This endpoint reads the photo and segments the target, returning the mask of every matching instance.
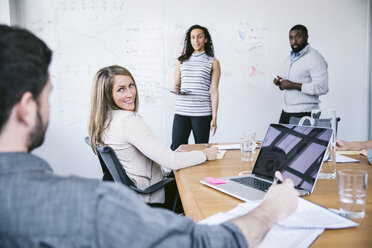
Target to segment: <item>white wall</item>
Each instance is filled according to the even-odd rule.
[[[369,12],[369,20],[367,20],[367,25],[369,32],[367,40],[367,44],[369,44],[369,62],[367,66],[368,69],[366,70],[369,70],[369,103],[369,135],[368,139],[371,140],[372,140],[372,1],[370,0],[369,3],[368,14]]]
[[[0,0],[0,24],[5,24],[10,25],[10,13],[9,4],[9,0]]]
[[[287,32],[286,28],[295,23],[301,23],[308,27],[309,33],[309,43],[323,55],[328,63],[330,93],[321,97],[321,107],[337,109],[337,114],[340,118],[338,137],[347,140],[365,140],[368,136],[368,124],[369,98],[368,89],[369,85],[368,78],[368,73],[370,69],[368,65],[368,29],[369,14],[368,7],[370,1],[365,0],[349,1],[345,0],[339,1],[297,1],[285,0],[283,1],[272,1],[270,20],[270,28],[272,32],[269,36],[270,44],[270,67],[274,71],[279,70],[279,59],[285,56],[289,52],[285,48],[290,45],[286,39]],[[291,7],[291,3],[305,10],[296,15]],[[275,110],[271,115],[272,116],[279,111]],[[284,47],[279,51],[276,47]],[[275,95],[272,91],[269,95]]]
[[[339,126],[339,137],[348,140],[362,140],[368,137],[368,106],[370,102],[368,92],[368,36],[370,12],[368,7],[371,1],[365,0],[281,0],[199,1],[147,0],[117,0],[97,1],[47,0],[41,1],[21,0],[19,22],[45,40],[54,51],[51,72],[54,88],[51,98],[52,112],[45,145],[35,152],[51,163],[57,174],[76,174],[88,177],[99,177],[101,173],[97,160],[83,140],[87,133],[87,124],[89,111],[91,83],[94,74],[100,67],[118,63],[132,71],[139,87],[140,101],[140,113],[159,137],[169,146],[171,142],[174,96],[160,88],[172,87],[176,60],[182,49],[184,33],[189,26],[197,23],[208,27],[215,45],[216,57],[220,60],[222,72],[220,84],[220,102],[217,134],[209,141],[214,142],[237,141],[244,130],[255,130],[262,139],[269,123],[278,121],[283,101],[281,92],[272,83],[271,75],[280,73],[284,59],[289,53],[288,31],[294,25],[300,23],[309,28],[309,43],[325,57],[329,66],[330,92],[321,98],[321,107],[336,109],[341,119]]]

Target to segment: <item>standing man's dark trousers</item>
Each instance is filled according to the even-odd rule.
[[[301,118],[305,116],[311,116],[311,112],[306,112],[294,113],[290,113],[286,112],[283,110],[282,110],[280,118],[279,123],[285,124],[289,124],[290,119],[293,115],[293,117]]]

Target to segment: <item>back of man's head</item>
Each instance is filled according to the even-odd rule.
[[[35,100],[38,101],[39,96],[48,80],[48,68],[51,61],[51,57],[52,53],[45,43],[27,30],[15,27],[11,27],[4,25],[0,25],[0,133],[8,119],[12,108],[20,99],[25,92],[31,92]]]
[[[299,30],[300,31],[305,35],[307,36],[308,35],[308,31],[306,27],[304,25],[298,24],[294,26],[290,29],[290,32],[295,30]]]

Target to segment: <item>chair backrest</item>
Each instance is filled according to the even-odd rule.
[[[103,175],[103,180],[107,180],[121,183],[129,187],[132,186],[136,187],[135,186],[133,182],[128,176],[126,172],[113,149],[110,146],[107,145],[103,146],[97,146],[97,155],[99,159],[102,169],[104,176]],[[89,144],[89,137],[86,137],[85,140],[86,143]]]
[[[304,126],[316,126],[326,128],[331,128],[331,120],[329,119],[313,119],[314,123],[310,123],[312,122],[310,120],[306,120],[301,124]],[[295,125],[299,125],[300,123],[301,118],[291,116],[290,119],[289,124]]]
[[[302,124],[304,126],[316,126],[326,128],[331,128],[331,120],[329,119],[313,119],[314,123],[311,123],[311,121],[306,119]],[[301,118],[296,117],[292,116],[290,119],[289,124],[295,125],[299,125]],[[340,117],[336,117],[336,125],[335,129],[336,133],[337,136],[338,127],[338,123],[339,123],[341,119]],[[309,118],[311,119],[310,116]]]
[[[97,151],[99,155],[100,162],[102,167],[106,167],[110,173],[112,177],[115,182],[119,182],[129,187],[132,186],[136,186],[133,182],[128,176],[126,172],[121,163],[117,157],[113,149],[109,146],[105,145],[106,146],[99,146],[97,147]]]

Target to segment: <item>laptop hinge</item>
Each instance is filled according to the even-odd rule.
[[[273,178],[264,176],[257,174],[253,174],[251,175],[257,178],[262,179],[272,182],[273,182]]]

